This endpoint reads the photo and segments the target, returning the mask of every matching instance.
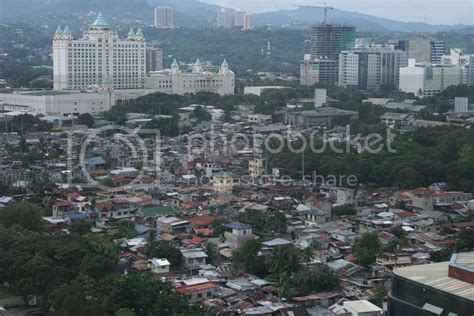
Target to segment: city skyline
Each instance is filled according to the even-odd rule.
[[[448,2],[442,1],[433,2],[425,0],[402,1],[390,0],[385,1],[381,6],[379,1],[373,0],[365,0],[356,2],[347,0],[332,0],[325,3],[340,10],[349,11],[355,11],[359,13],[381,17],[404,22],[425,22],[425,18],[428,24],[461,24],[474,25],[474,4],[469,0],[456,0]],[[276,0],[271,2],[260,0],[242,0],[238,2],[227,0],[201,0],[201,2],[217,5],[234,9],[241,9],[246,10],[252,13],[261,13],[282,10],[294,9],[298,6],[323,6],[324,1],[304,0]]]

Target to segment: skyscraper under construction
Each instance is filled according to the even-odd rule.
[[[312,29],[311,44],[311,52],[312,58],[321,59],[337,60],[341,51],[345,50],[349,50],[353,48],[355,43],[355,34],[356,28],[352,26],[346,26],[331,24],[324,24],[313,25]]]

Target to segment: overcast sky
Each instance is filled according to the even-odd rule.
[[[353,11],[401,21],[424,21],[426,14],[428,23],[433,24],[474,24],[474,0],[319,0],[214,0],[201,0],[201,1],[235,9],[243,9],[255,13],[260,12],[273,11],[281,9],[288,9],[298,5],[307,5],[322,6],[322,2],[326,2],[328,6],[332,6],[345,11]]]

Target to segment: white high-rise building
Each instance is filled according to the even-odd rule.
[[[173,28],[174,26],[174,15],[173,8],[172,8],[168,6],[159,6],[155,8],[155,27],[160,28]]]
[[[140,28],[135,32],[131,28],[126,39],[121,39],[100,13],[97,18],[84,33],[82,38],[74,39],[68,27],[62,29],[59,25],[53,37],[53,73],[55,90],[84,90],[101,85],[104,81],[111,82],[114,89],[135,89],[144,87],[146,62],[145,57],[146,44],[143,33]]]
[[[379,90],[383,88],[397,88],[399,85],[399,76],[400,68],[408,66],[408,61],[406,53],[399,50],[395,50],[385,47],[377,47],[379,48],[359,49],[355,49],[351,51],[342,51],[339,56],[339,86],[347,87],[350,86],[363,90]]]
[[[244,17],[244,22],[243,29],[246,30],[250,30],[254,28],[254,16],[251,14],[245,14]]]
[[[242,27],[244,26],[244,22],[245,16],[247,13],[248,12],[241,10],[239,10],[235,12],[235,26],[238,27]]]
[[[223,7],[219,13],[218,12],[217,19],[217,27],[221,27],[228,28],[231,26],[230,23],[229,15],[228,11],[224,8]]]

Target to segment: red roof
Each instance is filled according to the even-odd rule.
[[[211,282],[205,282],[207,283],[203,283],[187,286],[180,286],[175,288],[176,292],[183,294],[187,294],[192,292],[196,292],[209,289],[216,288],[217,286],[215,283]]]
[[[112,210],[114,207],[112,203],[104,202],[105,203],[100,203],[96,204],[96,208],[102,212],[106,212]]]
[[[197,245],[201,244],[204,240],[203,238],[199,237],[196,237],[192,238],[190,242],[191,242],[191,244]]]
[[[204,226],[208,225],[214,221],[215,219],[215,217],[210,215],[204,215],[200,216],[195,216],[188,219],[188,220],[192,225],[199,226]]]
[[[417,214],[410,212],[404,211],[406,212],[402,212],[396,213],[397,216],[404,217],[410,217],[417,216]]]
[[[60,200],[58,201],[57,201],[53,204],[57,207],[61,207],[74,206],[75,204],[69,201],[64,201]]]
[[[196,234],[200,234],[206,236],[208,236],[212,234],[213,230],[208,228],[203,228],[201,229],[195,229]]]

